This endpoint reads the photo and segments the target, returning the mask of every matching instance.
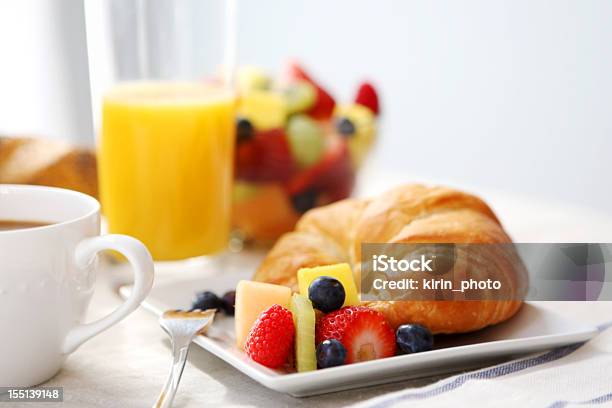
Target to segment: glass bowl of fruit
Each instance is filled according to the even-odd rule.
[[[236,127],[235,180],[233,194],[233,223],[235,230],[248,241],[272,242],[285,232],[291,231],[302,214],[312,208],[347,198],[353,190],[356,172],[371,148],[376,136],[376,123],[379,112],[378,96],[373,86],[367,82],[362,83],[353,102],[340,104],[299,65],[293,61],[276,81],[264,71],[255,67],[242,67],[237,74],[238,101]]]

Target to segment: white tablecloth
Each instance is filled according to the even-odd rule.
[[[601,333],[587,343],[562,347],[546,352],[475,371],[452,376],[425,387],[412,388],[371,399],[355,405],[355,408],[445,407],[452,406],[460,402],[473,406],[518,407],[542,407],[557,408],[602,405],[612,406],[612,322],[600,326]]]
[[[44,407],[145,407],[151,405],[163,383],[170,364],[170,353],[166,336],[159,327],[155,317],[145,310],[139,309],[121,323],[85,344],[69,358],[61,372],[46,385],[64,386],[65,404],[45,404]],[[420,379],[300,399],[270,391],[234,369],[213,355],[197,347],[192,347],[175,405],[182,407],[217,406],[282,406],[335,407],[348,405],[393,392],[435,383],[443,377]],[[522,242],[545,241],[587,241],[612,242],[612,218],[592,211],[538,201],[528,198],[490,192],[474,191],[482,194],[493,206],[514,238]],[[91,320],[111,312],[121,301],[114,291],[120,282],[129,278],[125,272],[107,269],[101,272],[89,314]],[[586,303],[561,302],[547,305],[563,313],[568,317],[596,324],[612,319],[612,302]],[[566,372],[578,384],[584,374],[577,368],[574,376],[571,369]],[[391,185],[397,182],[391,177],[378,177]],[[21,406],[28,407],[34,406],[29,403]],[[385,189],[379,184],[376,190]],[[461,406],[458,400],[452,405]]]

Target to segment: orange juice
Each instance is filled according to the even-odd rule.
[[[99,142],[99,166],[100,192],[103,212],[107,219],[110,232],[127,234],[139,239],[147,246],[156,260],[174,260],[214,253],[225,248],[229,236],[234,139],[234,98],[230,92],[206,84],[161,82],[157,83],[137,83],[120,85],[106,95],[103,102],[101,136]]]

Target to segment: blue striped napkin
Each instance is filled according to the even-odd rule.
[[[588,342],[559,348],[534,356],[508,362],[495,366],[450,377],[425,387],[405,390],[385,395],[359,403],[354,407],[365,408],[432,407],[463,406],[528,407],[534,406],[555,408],[612,405],[612,328],[612,321],[599,326],[600,334]]]

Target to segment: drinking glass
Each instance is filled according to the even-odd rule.
[[[216,253],[226,248],[229,236],[234,145],[235,98],[232,84],[234,60],[234,3],[230,0],[106,0],[85,3],[94,123],[98,131],[97,144],[100,197],[109,232],[127,234],[138,238],[148,247],[155,260],[177,260]]]

